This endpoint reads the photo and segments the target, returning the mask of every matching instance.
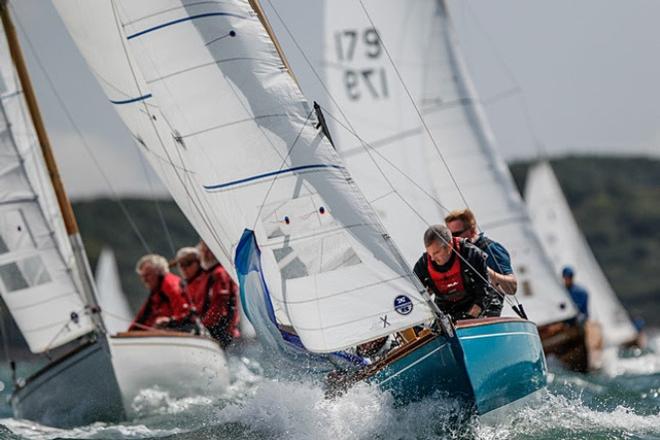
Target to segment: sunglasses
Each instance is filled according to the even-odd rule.
[[[455,237],[459,237],[464,233],[470,229],[468,228],[466,228],[461,230],[452,232],[452,236]]]
[[[197,262],[197,260],[185,260],[178,262],[178,263],[180,267],[184,268],[188,267]]]

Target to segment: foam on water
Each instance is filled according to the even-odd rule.
[[[321,388],[312,384],[297,382],[268,381],[259,385],[252,396],[244,401],[228,406],[218,413],[219,421],[226,423],[242,423],[255,435],[265,438],[307,439],[311,438],[326,439],[395,438],[400,439],[433,438],[441,431],[443,439],[460,435],[470,417],[459,401],[438,396],[401,408],[396,407],[390,395],[364,383],[352,388],[345,394],[332,400],[326,399]]]
[[[497,440],[517,438],[585,439],[600,438],[660,438],[660,413],[653,415],[643,415],[637,414],[631,409],[620,405],[609,411],[601,411],[590,408],[585,403],[578,399],[572,399],[547,393],[542,404],[528,407],[497,424],[488,426],[481,426],[477,428],[478,438],[488,440]]]

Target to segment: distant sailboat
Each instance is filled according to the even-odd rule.
[[[0,179],[0,293],[33,353],[55,354],[45,366],[27,378],[17,380],[11,401],[15,416],[53,426],[70,427],[99,421],[118,422],[131,415],[133,399],[144,388],[157,386],[175,396],[206,394],[217,395],[226,389],[229,379],[224,354],[215,341],[205,337],[163,331],[122,333],[109,337],[103,321],[88,263],[72,210],[62,186],[30,83],[6,2],[1,2],[2,32],[0,44],[0,154],[2,158]]]
[[[550,164],[545,160],[530,168],[526,182],[525,198],[532,220],[553,263],[558,278],[564,266],[572,266],[576,272],[576,282],[585,287],[589,294],[589,309],[591,318],[600,323],[606,347],[617,347],[636,340],[637,333],[624,307],[620,302],[583,236],[573,216]]]
[[[98,260],[95,275],[97,289],[98,301],[103,313],[105,325],[110,334],[125,331],[132,320],[134,315],[130,310],[126,297],[122,289],[114,253],[110,248],[104,247],[102,250]]]
[[[200,2],[160,1],[69,2],[56,0],[56,6],[104,91],[189,220],[226,268],[240,280],[242,302],[262,342],[275,350],[296,347],[319,356],[341,356],[344,349],[434,320],[438,316],[419,282],[327,139],[316,129],[317,117],[298,89],[257,1]],[[354,379],[372,381],[404,401],[419,398],[442,389],[464,397],[482,414],[533,394],[545,385],[545,362],[535,325],[527,321],[512,318],[466,321],[453,328],[446,322],[444,333],[428,332],[391,353],[385,362],[361,369]]]
[[[555,341],[584,346],[576,328],[558,336],[553,331],[554,325],[575,318],[577,312],[570,298],[559,281],[535,231],[508,169],[498,151],[481,103],[471,82],[455,37],[448,8],[443,0],[362,0],[331,0],[320,2],[322,7],[306,10],[315,24],[311,29],[301,21],[282,17],[284,0],[268,0],[266,10],[273,19],[286,51],[296,53],[302,47],[306,57],[290,57],[307,95],[320,102],[335,145],[356,181],[378,213],[388,231],[399,245],[408,264],[412,266],[420,254],[422,234],[429,224],[441,223],[448,210],[469,207],[475,212],[481,230],[509,249],[519,285],[518,294],[529,318],[538,325],[551,352]],[[514,316],[512,309],[506,306],[504,315]],[[280,18],[286,21],[285,27],[278,23]],[[316,74],[324,84],[321,90]]]

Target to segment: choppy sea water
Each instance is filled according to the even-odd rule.
[[[660,439],[660,334],[649,340],[649,350],[606,353],[604,371],[587,375],[568,372],[551,363],[551,382],[547,390],[533,403],[510,413],[507,417],[485,422],[470,416],[459,402],[440,395],[405,407],[395,407],[390,396],[366,385],[356,387],[338,399],[326,400],[320,387],[312,382],[279,380],[259,357],[259,349],[255,345],[229,358],[234,381],[226,394],[213,399],[202,397],[175,399],[158,389],[144,390],[133,404],[138,416],[133,420],[117,425],[100,423],[69,430],[49,428],[27,421],[13,419],[7,406],[4,410],[5,418],[0,419],[0,439],[87,439],[166,439],[177,440],[202,439],[535,439]]]

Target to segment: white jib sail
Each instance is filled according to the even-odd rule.
[[[615,346],[634,340],[636,336],[636,331],[627,313],[621,304],[590,249],[573,216],[550,164],[544,161],[530,169],[525,189],[525,198],[531,217],[545,247],[554,265],[555,271],[558,275],[564,266],[570,265],[576,270],[576,283],[584,286],[589,294],[589,307],[590,317],[601,323],[606,346]]]
[[[531,319],[540,325],[572,318],[576,312],[543,250],[505,163],[497,153],[494,140],[460,57],[444,2],[436,0],[333,0],[324,2],[322,24],[312,27],[294,15],[299,10],[287,0],[266,0],[266,9],[287,53],[298,53],[297,48],[280,22],[281,17],[323,81],[331,96],[324,91],[301,55],[288,57],[299,77],[308,97],[321,102],[334,141],[356,181],[411,265],[418,259],[423,250],[422,235],[429,224],[442,223],[447,211],[468,206],[475,212],[481,229],[508,249],[519,281],[519,297]],[[436,143],[431,140],[396,72],[395,65]]]
[[[253,229],[262,252],[264,274],[277,316],[292,325],[307,349],[319,352],[339,350],[433,318],[420,295],[415,277],[392,249],[373,210],[358,191],[333,148],[314,126],[316,118],[283,64],[270,38],[247,1],[208,2],[154,1],[76,1],[58,0],[54,2],[85,58],[146,155],[198,232],[228,268],[243,230]],[[405,296],[412,307],[395,310],[395,298]]]
[[[109,333],[112,334],[126,330],[133,319],[133,313],[131,313],[125,294],[122,289],[116,260],[113,251],[109,248],[103,248],[98,260],[95,275],[95,279],[97,287],[98,304],[101,308],[104,324]]]
[[[85,311],[79,274],[53,189],[24,99],[23,93],[11,59],[4,31],[0,25],[0,140],[0,293],[29,346],[31,351],[37,353],[59,346],[93,330],[93,323]]]

